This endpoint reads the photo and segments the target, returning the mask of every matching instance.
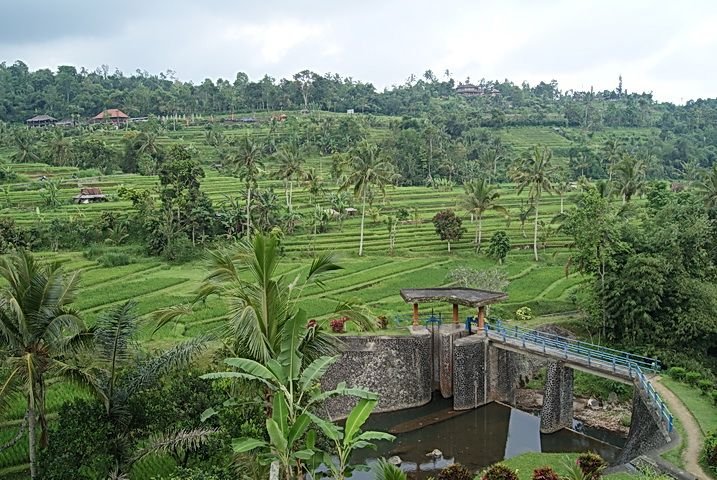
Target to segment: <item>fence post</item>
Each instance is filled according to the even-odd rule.
[[[546,352],[546,348],[545,341],[544,337],[542,342],[543,350],[544,355]]]
[[[564,348],[564,351],[565,359],[568,359],[568,345],[566,341]]]

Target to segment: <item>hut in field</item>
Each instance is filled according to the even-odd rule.
[[[101,189],[97,187],[88,187],[86,188],[82,188],[79,195],[76,195],[74,198],[75,203],[80,204],[86,204],[91,203],[109,201],[106,195],[102,193]]]
[[[38,127],[51,126],[57,124],[57,119],[48,115],[37,115],[27,120],[26,121],[26,125],[30,127]]]
[[[465,84],[460,84],[455,88],[455,92],[459,95],[467,97],[479,96],[483,94],[480,88],[472,84],[468,83],[463,83]]]
[[[119,109],[108,109],[101,112],[91,119],[91,123],[111,123],[115,125],[122,125],[126,124],[130,121],[130,117]]]

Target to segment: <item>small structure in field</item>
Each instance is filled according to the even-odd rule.
[[[470,307],[476,309],[478,331],[483,331],[486,312],[486,307],[491,304],[505,300],[509,296],[505,293],[477,289],[458,287],[441,287],[437,288],[415,288],[401,289],[400,294],[406,303],[413,303],[413,327],[419,326],[419,313],[418,309],[419,303],[433,302],[452,303],[452,321],[454,325],[459,325],[459,305]]]
[[[32,127],[37,127],[52,126],[57,123],[57,119],[48,115],[37,115],[27,120],[26,121],[27,126]]]
[[[345,211],[346,215],[351,216],[355,216],[358,212],[357,208],[349,207],[345,209]]]
[[[74,197],[74,202],[78,204],[85,204],[99,202],[104,202],[109,200],[106,195],[102,193],[101,189],[97,187],[88,187],[81,189],[80,194]]]
[[[126,124],[130,121],[130,117],[119,109],[108,109],[101,112],[91,119],[91,123],[110,123],[116,125],[122,125]]]
[[[62,127],[72,127],[76,125],[76,123],[74,119],[64,119],[55,123],[55,126]]]
[[[459,85],[455,88],[455,92],[459,95],[468,97],[479,96],[483,94],[480,88],[472,84],[468,83],[464,83]]]

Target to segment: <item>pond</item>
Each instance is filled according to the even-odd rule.
[[[373,464],[377,458],[398,456],[402,459],[401,469],[414,473],[411,478],[422,479],[434,476],[438,470],[452,463],[461,463],[473,471],[525,452],[575,452],[594,451],[610,462],[615,460],[625,439],[614,434],[586,429],[584,435],[567,429],[551,434],[541,434],[539,430],[540,419],[536,415],[495,403],[464,412],[452,411],[452,399],[435,398],[431,403],[421,407],[373,415],[367,422],[364,429],[388,431],[397,436],[395,442],[380,442],[377,449],[358,452],[353,460],[357,463]],[[353,472],[352,480],[373,480],[374,474],[365,472]],[[435,449],[439,450],[444,454],[441,458],[433,459],[425,455]]]

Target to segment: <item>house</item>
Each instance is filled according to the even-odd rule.
[[[60,121],[57,121],[55,125],[61,127],[72,127],[76,125],[76,122],[72,119],[64,119]]]
[[[91,120],[92,123],[111,123],[115,125],[123,125],[129,122],[130,120],[129,116],[120,110],[118,109],[107,109],[93,117]]]
[[[465,84],[460,84],[455,88],[455,92],[459,95],[468,97],[479,96],[483,94],[480,88],[472,84],[468,83],[463,83]]]
[[[80,194],[74,197],[74,202],[78,204],[86,204],[91,203],[109,201],[106,195],[102,193],[101,189],[97,187],[88,187],[81,189]]]
[[[27,126],[32,127],[41,127],[53,125],[57,124],[57,119],[48,115],[38,115],[27,120],[26,121]]]

